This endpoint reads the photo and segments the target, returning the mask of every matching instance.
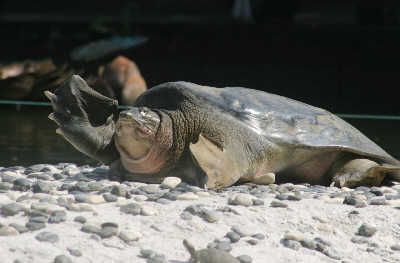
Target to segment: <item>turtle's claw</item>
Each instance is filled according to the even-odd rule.
[[[53,93],[47,90],[43,92],[45,93],[44,94],[52,103],[56,103],[57,99],[57,96]]]

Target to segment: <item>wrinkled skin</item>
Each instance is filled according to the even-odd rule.
[[[159,182],[167,176],[178,176],[188,183],[209,188],[219,188],[226,187],[238,182],[271,182],[270,174],[276,174],[276,182],[303,182],[326,185],[333,183],[339,186],[380,185],[386,176],[399,181],[398,173],[400,169],[399,162],[353,127],[339,118],[328,112],[290,99],[263,92],[241,88],[231,88],[217,89],[185,82],[166,83],[152,88],[139,97],[131,109],[120,113],[118,120],[115,101],[93,92],[79,76],[73,76],[67,84],[58,90],[55,95],[48,93],[53,105],[54,113],[51,117],[60,127],[58,131],[73,145],[82,152],[96,159],[111,165],[111,176],[123,180],[130,180],[153,183]]]

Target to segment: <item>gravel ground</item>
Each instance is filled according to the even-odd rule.
[[[232,255],[230,262],[400,262],[400,184],[389,187],[361,187],[354,189],[291,184],[259,186],[249,184],[231,187],[217,192],[209,191],[181,183],[178,178],[167,178],[161,185],[130,182],[115,182],[107,179],[108,167],[77,166],[73,164],[46,165],[42,164],[28,167],[16,167],[0,168],[0,262],[154,262],[166,262],[181,263],[189,261],[190,255],[182,243],[185,238],[197,249],[205,249],[201,255],[226,252]]]

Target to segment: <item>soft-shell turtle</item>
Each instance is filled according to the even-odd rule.
[[[178,176],[189,183],[210,188],[226,187],[238,182],[252,182],[259,183],[270,182],[270,176],[276,174],[276,182],[303,182],[328,185],[334,183],[339,186],[379,185],[386,176],[399,181],[400,163],[351,125],[329,112],[288,98],[260,91],[238,87],[216,88],[198,85],[186,82],[169,82],[154,87],[140,96],[133,107],[118,113],[116,102],[93,91],[80,77],[75,75],[54,93],[46,92],[53,105],[54,111],[49,117],[61,126],[56,130],[80,151],[98,160],[111,165],[111,173],[122,179],[149,182],[159,182],[166,176]]]

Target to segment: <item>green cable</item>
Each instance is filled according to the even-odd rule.
[[[360,119],[381,120],[400,120],[400,116],[386,115],[378,115],[358,114],[346,114],[338,113],[336,115],[342,118],[349,119]],[[11,100],[0,100],[0,105],[18,105],[39,106],[51,106],[51,103],[49,102],[26,101]],[[128,106],[118,106],[119,109],[127,109],[130,107]]]

